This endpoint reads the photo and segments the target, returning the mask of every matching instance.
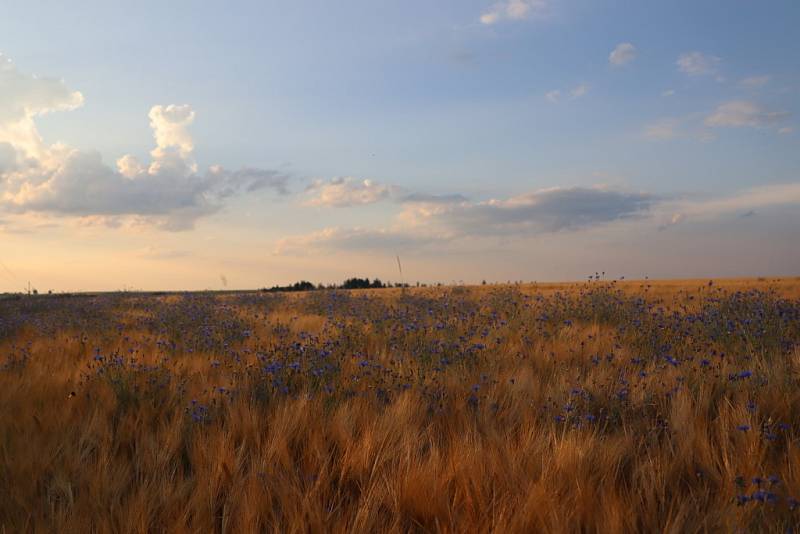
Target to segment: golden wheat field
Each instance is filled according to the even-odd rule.
[[[647,532],[788,531],[800,523],[800,279],[611,282],[274,293],[99,294],[3,298],[0,302],[0,532]]]

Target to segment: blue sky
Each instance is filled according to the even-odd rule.
[[[537,279],[580,276],[608,265],[628,276],[684,276],[798,274],[800,255],[789,246],[797,220],[800,156],[797,123],[800,77],[797,59],[800,3],[788,1],[643,2],[629,1],[535,0],[404,2],[56,2],[31,0],[4,4],[0,21],[0,53],[13,62],[0,86],[1,142],[10,145],[16,166],[0,170],[0,258],[17,279],[33,277],[56,289],[184,286],[188,288],[217,287],[218,270],[240,288],[282,282],[298,277],[333,280],[358,264],[364,275],[393,276],[386,258],[403,253],[422,280]],[[70,268],[55,274],[30,253],[44,244]],[[683,254],[673,267],[641,248],[656,241]],[[103,270],[87,273],[103,256],[128,266],[113,280]],[[42,145],[25,144],[18,124],[30,117]],[[25,102],[23,93],[49,97],[37,108],[11,107],[10,102]],[[739,257],[765,244],[771,247],[762,262]],[[717,250],[708,243],[732,243],[730,236],[741,236],[741,243]],[[0,277],[0,290],[13,290],[18,280]],[[127,154],[133,166],[124,171],[114,162]],[[546,266],[531,266],[532,257],[550,257]],[[58,141],[70,147],[69,155],[52,149]],[[48,77],[59,83],[42,88],[37,80]],[[20,163],[39,160],[37,174]],[[594,250],[578,260],[576,251]],[[214,164],[226,170],[206,172]]]

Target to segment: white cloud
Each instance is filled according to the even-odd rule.
[[[145,172],[144,166],[139,162],[137,158],[131,155],[125,155],[117,160],[117,166],[119,173],[127,178],[133,178]]]
[[[623,66],[633,61],[637,54],[636,48],[632,43],[619,43],[610,54],[609,57],[609,63],[614,66]]]
[[[159,158],[163,153],[171,148],[176,148],[182,158],[189,158],[194,148],[193,141],[187,129],[190,124],[194,121],[195,113],[189,105],[172,105],[164,106],[158,105],[152,107],[148,115],[157,145],[152,154],[155,159]]]
[[[481,15],[480,22],[486,25],[491,25],[504,20],[522,20],[531,17],[542,16],[547,13],[549,6],[548,0],[505,0],[495,4],[488,10]]]
[[[762,87],[768,84],[770,80],[770,76],[766,75],[761,76],[757,76],[745,78],[739,81],[739,85],[749,88],[757,88]]]
[[[778,130],[778,134],[784,135],[788,135],[794,132],[794,131],[793,127],[783,127]]]
[[[570,91],[570,95],[573,99],[578,98],[584,96],[588,93],[590,86],[584,83],[577,86]]]
[[[14,166],[31,164],[26,158],[31,158],[40,164],[49,167],[62,151],[60,146],[48,147],[44,145],[34,123],[36,117],[52,112],[73,110],[81,106],[84,100],[80,92],[68,90],[63,81],[52,78],[32,76],[21,73],[9,58],[0,53],[0,144],[5,143],[4,156],[5,160],[13,160]],[[6,171],[11,165],[9,161],[5,162]]]
[[[676,91],[673,89],[667,89],[669,90],[664,90],[661,94],[662,97],[670,97],[675,95]]]
[[[121,216],[135,217],[172,230],[191,228],[196,219],[217,211],[226,197],[267,187],[285,193],[287,177],[273,171],[250,169],[231,171],[215,166],[200,175],[193,159],[193,141],[187,129],[196,116],[189,105],[153,106],[148,114],[156,142],[149,164],[142,164],[134,156],[126,155],[117,160],[117,170],[107,166],[98,152],[77,150],[60,143],[47,145],[38,133],[34,118],[45,113],[75,109],[83,103],[82,94],[67,89],[63,81],[23,74],[6,58],[0,55],[0,208],[17,213],[38,212],[115,221]]]
[[[680,55],[676,63],[679,70],[691,76],[708,75],[716,73],[719,64],[721,60],[720,58],[712,55],[707,55],[696,51]]]
[[[375,203],[388,198],[397,188],[375,182],[371,180],[358,180],[352,177],[338,177],[327,181],[321,180],[314,181],[306,190],[313,196],[307,201],[307,205],[318,206],[345,207]]]
[[[557,89],[549,91],[544,95],[546,100],[554,104],[559,102],[561,98],[565,93],[568,94],[571,99],[575,99],[580,98],[588,94],[590,87],[587,83],[583,83],[567,91],[563,92]]]
[[[789,116],[789,113],[785,111],[767,111],[757,104],[752,102],[740,100],[736,100],[726,102],[718,106],[714,112],[705,118],[704,125],[711,127],[753,127],[755,128],[769,126]]]

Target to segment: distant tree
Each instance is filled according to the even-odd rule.
[[[271,292],[286,292],[307,291],[314,290],[316,286],[312,283],[304,280],[290,285],[284,286],[280,286],[276,285],[268,289],[265,288],[260,291]]]
[[[295,291],[304,291],[313,290],[315,286],[311,283],[307,281],[301,281],[294,284],[293,283],[292,290]]]
[[[370,281],[368,277],[363,279],[354,277],[349,279],[345,280],[341,287],[343,289],[366,289],[371,287]]]

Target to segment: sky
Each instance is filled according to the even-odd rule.
[[[0,292],[21,291],[29,283],[40,291],[243,289],[308,280],[330,284],[354,275],[391,281],[455,283],[578,280],[600,271],[610,278],[686,278],[800,275],[800,5],[795,1],[707,0],[652,2],[614,0],[260,1],[95,1],[11,0],[0,6]]]

